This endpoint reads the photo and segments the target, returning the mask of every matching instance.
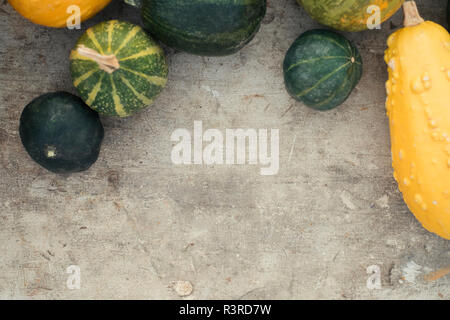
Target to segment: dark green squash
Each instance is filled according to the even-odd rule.
[[[287,53],[283,64],[285,82],[287,90],[292,97],[310,107],[317,110],[328,110],[336,107],[344,102],[358,83],[362,75],[362,62],[361,57],[356,47],[348,40],[344,37],[331,31],[325,30],[311,30],[304,33],[298,38],[295,41]]]
[[[57,173],[70,173],[84,171],[91,167],[97,160],[104,135],[104,130],[97,113],[91,109],[79,98],[69,93],[63,92],[45,94],[35,99],[24,108],[20,120],[20,137],[25,148],[33,160],[48,170]]]
[[[251,41],[258,31],[266,10],[266,0],[144,0],[142,10],[143,21],[149,32],[167,45],[182,51],[205,56],[222,56],[232,54],[238,51]]]

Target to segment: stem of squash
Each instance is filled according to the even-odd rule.
[[[115,55],[103,55],[94,50],[90,48],[88,48],[83,45],[82,45],[78,47],[77,51],[80,55],[93,60],[94,61],[98,63],[100,69],[105,71],[111,74],[112,73],[120,68],[120,65],[118,60]]]
[[[404,26],[407,27],[415,26],[420,24],[424,22],[424,20],[420,15],[416,4],[415,1],[407,1],[403,4],[404,16],[405,16],[404,21]]]

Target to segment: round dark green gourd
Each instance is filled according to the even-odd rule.
[[[348,40],[344,37],[332,31],[319,29],[307,31],[297,38],[286,54],[283,66],[285,82],[287,90],[292,97],[310,107],[317,110],[329,110],[338,106],[344,102],[358,83],[362,75],[362,59],[356,47]]]
[[[104,130],[97,113],[91,109],[79,98],[67,92],[57,92],[45,94],[35,99],[25,107],[21,115],[19,131],[22,142],[26,150],[33,160],[48,170],[57,173],[71,173],[87,170],[98,158],[104,134]]]
[[[209,56],[222,56],[232,54],[238,51],[253,39],[259,29],[266,12],[266,0],[148,0],[144,0],[142,10],[144,24],[150,33],[169,46],[180,50],[195,54]]]

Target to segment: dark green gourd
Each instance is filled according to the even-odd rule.
[[[266,10],[266,0],[144,0],[142,10],[143,20],[146,27],[151,34],[169,46],[184,51],[195,54],[209,56],[222,56],[232,54],[238,51],[251,41],[258,31]]]
[[[48,170],[57,173],[71,173],[87,170],[97,160],[104,135],[104,130],[97,113],[91,109],[79,98],[69,93],[63,92],[45,94],[35,99],[24,108],[20,120],[20,137],[25,148],[33,160]]]
[[[319,110],[328,110],[336,107],[344,102],[358,83],[362,75],[362,59],[356,47],[348,40],[344,37],[334,32],[326,30],[311,30],[304,33],[294,41],[285,58],[283,67],[286,87],[289,94],[297,100],[314,109]]]

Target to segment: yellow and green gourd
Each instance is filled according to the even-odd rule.
[[[369,26],[368,22],[375,23],[372,19],[377,17],[377,13],[379,13],[380,23],[384,22],[393,16],[401,7],[404,0],[297,0],[298,3],[302,5],[312,18],[320,23],[338,30],[345,31],[360,31],[367,30]]]
[[[385,60],[389,67],[389,79],[386,84],[388,97],[386,106],[390,124],[394,176],[409,208],[426,229],[450,240],[450,35],[444,28],[435,23],[423,20],[420,16],[414,1],[404,3],[405,19],[405,27],[396,32],[389,37]]]
[[[71,64],[70,69],[73,82],[81,97],[87,105],[101,114],[111,116],[127,117],[152,104],[154,100],[166,85],[168,72],[168,67],[164,53],[160,46],[140,27],[127,22],[113,20],[101,23],[89,29],[78,41],[70,56]]]

